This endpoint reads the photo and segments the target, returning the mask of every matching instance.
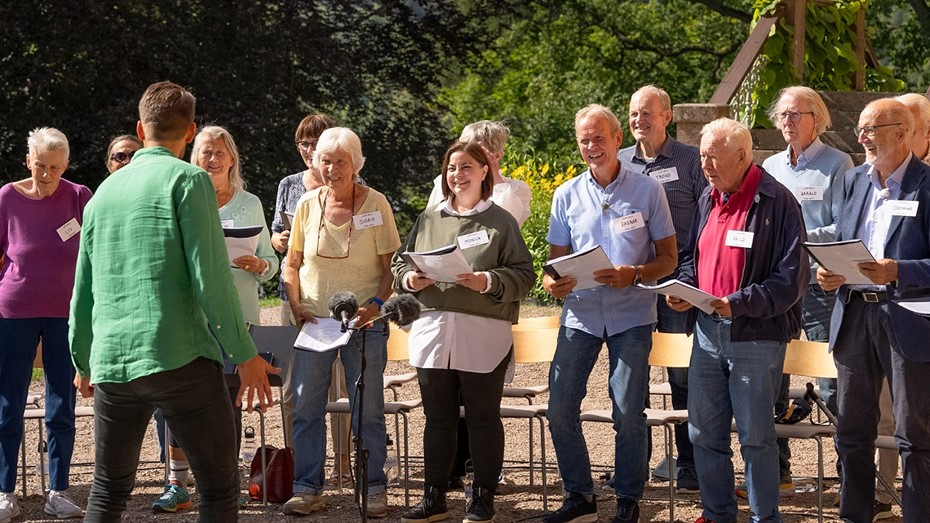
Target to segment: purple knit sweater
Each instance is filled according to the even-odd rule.
[[[49,317],[56,318],[68,318],[80,236],[78,232],[63,242],[57,230],[73,219],[82,224],[83,210],[92,193],[87,187],[61,179],[59,187],[51,196],[38,200],[32,200],[19,193],[11,183],[0,188],[0,254],[5,254],[6,259],[0,274],[0,319]]]

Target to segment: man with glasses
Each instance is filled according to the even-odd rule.
[[[820,95],[810,87],[792,86],[781,90],[768,112],[769,119],[781,132],[788,146],[786,150],[767,158],[763,164],[763,169],[792,191],[801,206],[809,242],[832,242],[835,236],[835,223],[841,204],[839,197],[843,175],[855,165],[849,155],[823,143],[819,136],[831,126],[831,117]],[[812,258],[809,282],[802,300],[802,326],[808,341],[828,342],[831,316],[835,299],[835,293],[824,291],[816,282],[816,264]],[[787,438],[778,438],[779,456],[780,489],[782,495],[794,493],[790,462],[790,450]],[[825,378],[819,381],[821,393],[830,410],[836,412],[836,380]],[[782,413],[788,409],[790,376],[783,375],[778,397],[775,403],[775,413]],[[745,484],[737,486],[737,496],[746,497],[746,489]]]
[[[876,261],[859,264],[859,271],[872,282],[868,285],[847,285],[843,276],[818,267],[817,280],[825,290],[839,289],[831,327],[830,343],[838,370],[838,451],[844,472],[840,517],[847,521],[862,522],[872,521],[875,483],[874,442],[877,432],[881,380],[887,377],[894,401],[895,433],[903,463],[903,506],[905,523],[930,521],[930,496],[926,495],[930,479],[930,421],[925,410],[930,401],[930,344],[930,320],[902,307],[907,300],[930,301],[930,169],[912,153],[909,146],[914,122],[906,106],[892,99],[879,99],[865,107],[854,130],[866,153],[866,163],[848,172],[843,181],[843,206],[836,223],[836,240],[862,239]]]

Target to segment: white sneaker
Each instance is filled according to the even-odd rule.
[[[386,490],[373,494],[369,494],[367,498],[367,515],[371,518],[382,518],[388,515],[388,503]]]
[[[81,517],[84,511],[77,505],[62,491],[50,491],[44,508],[44,512],[59,519],[65,519]]]
[[[11,519],[20,515],[21,510],[18,504],[17,497],[14,493],[4,493],[0,492],[0,523],[9,523]]]

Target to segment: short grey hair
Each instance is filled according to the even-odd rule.
[[[778,129],[782,129],[782,122],[779,115],[780,111],[782,98],[786,96],[791,96],[807,103],[813,113],[815,124],[815,131],[818,136],[831,127],[832,123],[831,117],[827,108],[821,96],[814,90],[806,86],[791,86],[781,89],[767,112],[767,116],[774,126]]]
[[[39,127],[30,132],[27,139],[28,152],[30,156],[34,156],[41,152],[51,152],[60,150],[64,151],[66,160],[70,158],[70,149],[68,140],[64,133],[55,128],[49,127]]]
[[[344,127],[332,127],[325,130],[320,136],[314,153],[313,160],[314,167],[319,168],[319,163],[321,155],[326,154],[330,154],[338,151],[346,153],[351,157],[353,165],[353,180],[357,182],[359,179],[359,173],[364,165],[365,161],[362,151],[360,139],[356,133],[349,129]]]
[[[463,142],[477,142],[485,146],[491,153],[503,153],[507,141],[510,135],[510,130],[503,122],[487,120],[482,120],[466,125],[462,131],[459,140]]]
[[[718,138],[722,138],[724,147],[731,150],[742,150],[746,152],[751,162],[752,152],[752,137],[750,131],[742,124],[729,118],[720,118],[706,124],[702,129],[700,133],[700,137]]]
[[[622,127],[616,115],[608,108],[600,104],[590,104],[577,112],[575,116],[574,125],[576,129],[580,121],[587,117],[594,115],[598,115],[606,119],[613,133],[622,135]]]
[[[202,128],[195,138],[191,153],[191,162],[196,165],[202,148],[206,139],[219,140],[223,141],[231,157],[233,162],[228,175],[230,185],[240,191],[244,191],[246,184],[241,175],[240,162],[240,156],[236,145],[229,131],[220,126],[210,125]]]
[[[665,90],[653,84],[648,84],[641,87],[631,95],[631,101],[634,96],[648,93],[653,95],[658,98],[660,105],[662,111],[668,111],[672,110],[670,97]]]

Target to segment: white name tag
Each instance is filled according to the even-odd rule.
[[[673,181],[677,181],[679,178],[676,167],[672,167],[664,169],[656,170],[649,173],[649,176],[660,183],[664,183]]]
[[[56,230],[63,243],[81,231],[81,227],[74,217]]]
[[[380,211],[375,211],[354,216],[353,220],[355,228],[359,230],[383,225],[382,215]]]
[[[615,218],[612,222],[612,227],[615,233],[622,233],[645,227],[645,223],[641,212],[637,212],[632,214]]]
[[[234,221],[234,220],[221,220],[221,227],[225,229],[235,228]]]
[[[462,250],[473,247],[483,245],[489,243],[489,238],[486,230],[483,230],[460,236],[457,239],[459,246]]]
[[[824,187],[818,186],[800,186],[796,188],[795,195],[799,201],[822,201],[824,198]]]
[[[884,204],[889,206],[889,211],[892,216],[896,216],[913,217],[917,214],[919,202],[917,201],[889,200]]]
[[[744,248],[746,249],[751,248],[753,240],[754,233],[746,231],[729,230],[727,233],[725,242],[726,246]]]

